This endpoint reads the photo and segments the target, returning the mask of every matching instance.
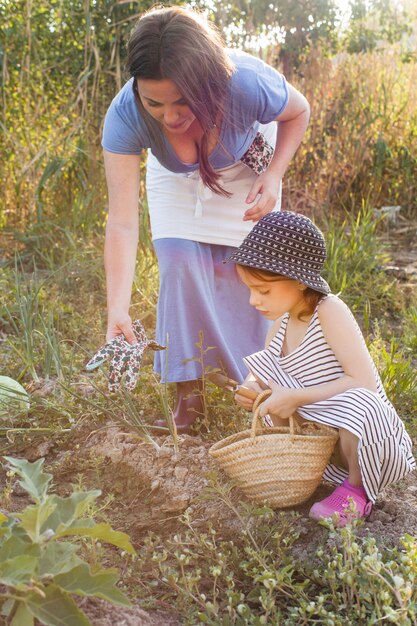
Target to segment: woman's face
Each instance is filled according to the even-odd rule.
[[[171,133],[176,134],[180,134],[185,133],[196,119],[194,115],[173,81],[166,79],[159,80],[141,79],[137,79],[137,86],[139,95],[142,103],[147,112],[167,130]]]
[[[239,276],[242,281],[248,288],[250,292],[249,303],[259,311],[265,317],[270,320],[275,320],[282,316],[284,313],[289,312],[296,314],[305,306],[304,297],[305,286],[296,280],[283,278],[277,276],[277,280],[263,280],[257,276],[253,275],[241,266],[237,265],[236,268]]]

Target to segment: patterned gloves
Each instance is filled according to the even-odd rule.
[[[136,320],[133,324],[133,330],[138,343],[134,345],[129,344],[122,334],[115,337],[104,345],[92,358],[86,365],[86,369],[90,371],[94,370],[102,365],[106,360],[110,360],[108,379],[108,388],[110,392],[116,392],[119,388],[123,374],[125,374],[124,384],[127,389],[132,391],[136,385],[139,377],[140,364],[142,359],[143,354],[146,349],[159,350],[163,350],[166,348],[153,341],[149,341],[146,336],[144,329],[140,321]]]

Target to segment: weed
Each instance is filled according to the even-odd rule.
[[[58,626],[69,619],[81,626],[91,626],[90,622],[72,599],[71,594],[99,597],[116,604],[129,606],[129,600],[115,585],[119,575],[113,570],[103,570],[97,561],[93,571],[77,554],[81,542],[86,538],[107,542],[131,554],[135,553],[126,534],[114,531],[108,524],[94,522],[88,511],[99,495],[100,491],[74,491],[67,499],[48,493],[52,476],[42,470],[43,458],[31,464],[25,460],[5,457],[11,470],[20,477],[19,485],[26,491],[33,503],[20,512],[14,512],[12,516],[0,514],[0,582],[4,586],[0,594],[0,605],[7,624],[33,626],[36,619],[54,626]]]
[[[356,530],[364,522],[354,519],[343,528],[336,528],[330,519],[322,523],[328,528],[329,549],[319,548],[313,558],[300,562],[291,558],[290,548],[298,539],[299,534],[294,524],[296,520],[283,513],[276,514],[266,507],[258,508],[253,505],[234,504],[230,496],[231,486],[220,486],[214,482],[205,496],[219,497],[221,501],[239,521],[239,531],[227,540],[210,522],[204,532],[195,529],[191,517],[186,514],[181,518],[185,529],[161,545],[157,537],[150,533],[141,550],[136,565],[148,594],[170,600],[185,618],[185,624],[208,624],[212,626],[258,626],[271,624],[290,625],[324,624],[329,625],[392,623],[402,625],[413,623],[417,615],[417,543],[411,535],[402,538],[402,548],[383,552],[371,536],[360,538]]]
[[[375,329],[374,338],[369,345],[369,349],[378,370],[387,395],[390,400],[401,414],[413,414],[417,408],[417,372],[412,362],[411,356],[395,337],[391,337],[389,341],[385,341],[382,337],[379,324],[375,322]]]
[[[386,310],[387,306],[397,307],[398,303],[395,298],[398,291],[395,287],[395,281],[387,277],[383,270],[383,266],[388,262],[389,258],[377,236],[378,220],[374,218],[370,205],[363,203],[358,212],[346,212],[343,221],[332,219],[325,221],[325,229],[327,244],[327,257],[324,274],[334,293],[339,293],[349,306],[354,310],[361,309],[364,299],[375,313]]]

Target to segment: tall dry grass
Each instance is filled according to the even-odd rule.
[[[55,246],[55,261],[68,241],[75,242],[104,225],[106,210],[106,193],[100,143],[102,123],[107,106],[124,81],[125,46],[130,29],[140,12],[148,7],[148,2],[111,2],[58,5],[53,15],[44,0],[13,0],[0,6],[0,17],[3,26],[1,66],[2,70],[0,148],[2,158],[0,162],[0,227],[20,229],[22,245],[50,251]],[[417,210],[417,101],[413,94],[417,78],[416,63],[403,63],[400,49],[393,47],[384,52],[355,55],[342,54],[330,61],[317,51],[310,53],[294,82],[306,95],[313,107],[310,127],[286,178],[286,204],[291,209],[332,211],[340,207],[361,206],[363,200],[375,206],[400,203],[410,213]],[[143,221],[146,226],[146,210]]]
[[[353,55],[341,54],[332,60],[312,53],[304,63],[298,85],[312,105],[311,122],[304,141],[292,165],[287,185],[288,201],[291,208],[320,208],[326,211],[342,206],[347,209],[353,206],[360,207],[362,200],[376,207],[387,205],[401,205],[406,213],[417,211],[417,100],[415,96],[417,73],[417,62],[403,62],[401,50],[394,46],[384,51]]]
[[[0,4],[1,40],[0,66],[2,74],[0,89],[2,116],[0,131],[0,175],[2,190],[0,197],[0,227],[30,228],[33,236],[38,237],[37,224],[43,230],[59,227],[71,231],[88,232],[91,227],[102,224],[105,217],[106,199],[100,143],[101,128],[105,112],[112,98],[123,83],[123,55],[129,32],[140,11],[148,8],[149,2],[118,2],[106,0],[97,4],[85,0],[68,4],[28,0],[11,0]],[[56,231],[57,241],[61,234]]]

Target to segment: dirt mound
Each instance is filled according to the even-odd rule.
[[[93,457],[104,457],[102,477],[107,489],[121,498],[124,508],[120,521],[133,537],[150,529],[160,534],[167,535],[179,529],[178,515],[186,511],[191,512],[194,526],[205,525],[209,520],[226,535],[239,529],[239,523],[220,501],[212,500],[201,502],[195,500],[207,484],[210,471],[216,470],[217,466],[207,453],[211,443],[202,441],[201,437],[181,436],[179,442],[179,451],[175,451],[171,437],[159,440],[160,449],[146,443],[132,441],[132,436],[121,433],[116,426],[100,432],[90,436],[84,447]],[[407,533],[417,534],[417,473],[413,472],[403,480],[388,488],[379,498],[370,517],[357,533],[362,534],[369,532],[380,542],[388,546],[397,544],[401,536]],[[308,511],[313,502],[328,495],[333,487],[322,485],[313,498],[297,509],[300,514],[297,524],[301,530],[298,550],[309,552],[325,540],[326,530],[308,518]],[[233,491],[237,502],[244,497],[237,490]]]
[[[116,607],[104,601],[96,599],[86,599],[78,604],[86,614],[94,626],[179,626],[180,622],[175,618],[165,613],[157,612],[148,613],[136,606],[130,608]]]
[[[214,464],[207,453],[211,443],[202,441],[201,437],[184,435],[180,436],[179,447],[176,452],[171,437],[158,438],[159,448],[137,440],[131,435],[122,433],[116,426],[90,436],[83,446],[83,454],[88,452],[91,458],[103,458],[104,462],[100,474],[103,487],[121,500],[123,508],[122,524],[134,536],[150,529],[165,533],[172,532],[178,525],[177,517],[192,505],[193,501],[208,483],[207,474],[214,469]]]

